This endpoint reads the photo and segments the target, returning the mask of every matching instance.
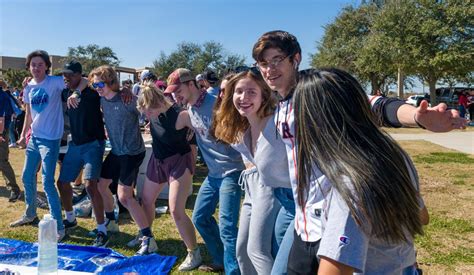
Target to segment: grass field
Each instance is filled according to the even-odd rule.
[[[474,274],[474,156],[460,153],[423,141],[405,141],[400,143],[404,149],[408,151],[415,163],[421,179],[421,191],[431,216],[430,224],[425,228],[425,235],[417,238],[416,243],[419,264],[426,274]],[[8,203],[7,199],[8,193],[1,179],[0,183],[0,237],[16,239],[33,242],[37,241],[37,228],[30,226],[12,229],[8,227],[8,223],[21,216],[24,210],[24,202]],[[175,255],[179,258],[171,274],[178,274],[177,267],[186,255],[186,249],[169,214],[165,214],[156,218],[153,229],[159,248],[158,253],[164,255]],[[136,251],[126,247],[126,243],[133,238],[138,229],[126,214],[122,214],[120,221],[121,233],[112,236],[110,247],[126,255],[133,255]],[[92,238],[86,237],[86,233],[95,227],[92,219],[79,218],[79,227],[70,232],[70,236],[65,242],[82,245],[88,245],[92,244]],[[206,172],[205,167],[199,167],[198,172],[194,180],[194,191],[187,203],[187,213],[191,215],[196,194]],[[24,158],[22,150],[12,149],[10,159],[19,182]],[[206,262],[210,260],[202,240],[198,235],[198,239]],[[157,205],[165,205],[166,201],[158,200]],[[40,217],[47,212],[38,209]],[[198,272],[188,272],[188,274],[201,274]]]

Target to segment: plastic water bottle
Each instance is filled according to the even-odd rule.
[[[57,232],[57,225],[56,221],[50,214],[46,214],[40,222],[39,225],[39,229],[38,240],[39,244],[38,253],[38,274],[57,274],[58,263]]]

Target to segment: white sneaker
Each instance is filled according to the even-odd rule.
[[[143,237],[140,231],[139,231],[137,235],[136,234],[135,238],[130,241],[126,244],[128,248],[129,247],[132,248],[137,246],[141,244],[141,238]]]
[[[141,240],[141,244],[140,248],[136,253],[135,255],[138,256],[147,255],[153,253],[157,251],[157,246],[156,242],[153,237],[150,237],[144,236],[139,240]]]
[[[186,258],[183,262],[179,267],[178,270],[181,271],[187,271],[192,270],[200,266],[202,262],[202,258],[200,253],[200,249],[198,248],[197,248],[190,252],[189,251]]]

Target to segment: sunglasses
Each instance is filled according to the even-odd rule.
[[[105,87],[106,83],[105,85],[105,82],[102,81],[98,82],[92,83],[92,86],[94,89],[101,88],[101,89]]]
[[[240,73],[250,71],[255,74],[259,75],[260,73],[260,71],[258,67],[254,66],[251,67],[247,66],[239,66],[234,69],[234,70],[236,73]]]

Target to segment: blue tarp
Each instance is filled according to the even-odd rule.
[[[135,272],[139,274],[168,274],[176,261],[176,256],[162,256],[155,254],[144,256],[127,257],[108,248],[102,248],[64,244],[58,244],[58,269],[106,274],[108,273],[121,274],[128,272]],[[37,266],[37,252],[38,244],[9,239],[0,238],[0,263],[5,264],[28,266]]]

